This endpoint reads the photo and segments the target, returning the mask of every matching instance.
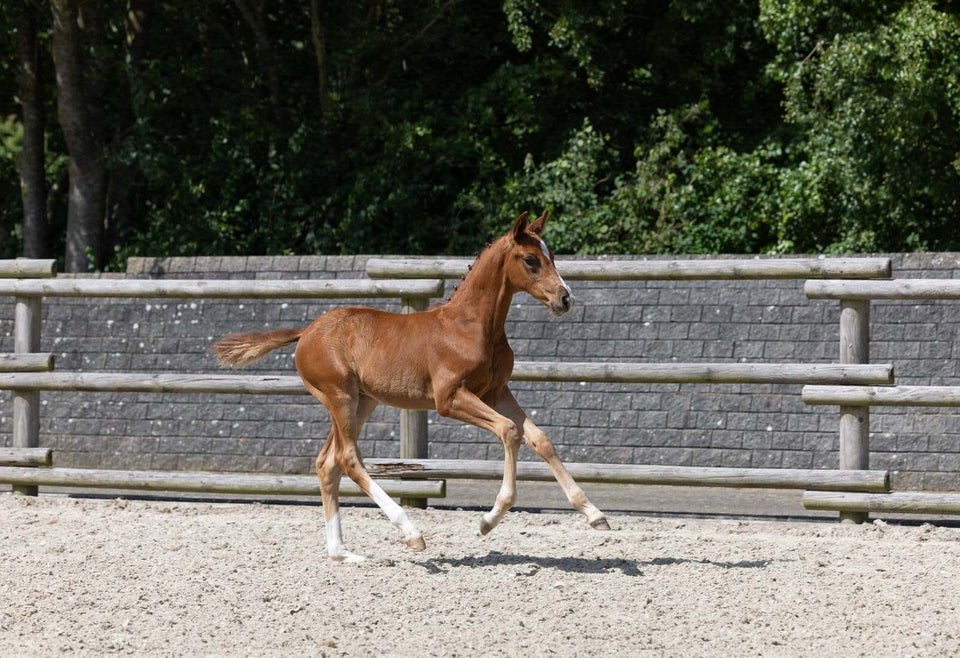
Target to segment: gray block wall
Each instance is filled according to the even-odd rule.
[[[801,281],[719,282],[573,282],[578,305],[559,321],[525,295],[516,297],[508,322],[508,336],[519,360],[702,362],[713,361],[836,363],[838,355],[839,303],[804,299]],[[571,461],[717,466],[836,468],[838,411],[804,406],[797,385],[633,385],[514,383],[517,399],[555,442],[562,457]],[[213,470],[307,473],[330,427],[325,410],[309,397],[46,392],[42,394],[41,444],[54,448],[56,465],[109,468]],[[209,346],[224,333],[304,325],[321,312],[345,302],[287,301],[92,300],[46,299],[43,306],[42,349],[56,354],[58,371],[218,372]],[[899,384],[960,384],[957,366],[960,302],[877,302],[871,308],[871,361],[893,363]],[[897,488],[960,489],[960,411],[876,408],[871,421],[871,466],[893,470]],[[127,276],[179,278],[361,278],[367,257],[285,257],[130,259]],[[430,458],[502,459],[501,445],[490,434],[430,414]],[[960,270],[960,254],[893,255],[895,277],[954,278]],[[398,413],[380,407],[365,427],[360,450],[367,456],[398,456]],[[247,369],[251,373],[294,374],[290,347]],[[0,302],[0,351],[12,351],[12,299]],[[0,445],[10,445],[12,396],[0,394]],[[372,304],[396,312],[400,302],[392,300]],[[521,458],[535,458],[524,447]]]

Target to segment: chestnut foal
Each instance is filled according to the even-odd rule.
[[[237,367],[254,362],[276,348],[296,342],[295,363],[306,389],[328,408],[333,425],[317,459],[329,557],[336,561],[357,561],[363,558],[346,550],[342,538],[337,499],[341,474],[345,473],[367,493],[401,532],[408,548],[418,552],[426,547],[421,534],[405,513],[369,475],[356,446],[361,427],[380,402],[400,408],[419,410],[436,409],[440,415],[457,419],[490,431],[504,443],[505,459],[502,485],[492,509],[481,518],[480,533],[492,531],[515,501],[516,462],[521,438],[547,463],[573,507],[586,516],[592,528],[609,530],[604,514],[592,504],[564,467],[547,436],[528,418],[508,388],[515,358],[503,329],[511,301],[516,293],[524,290],[558,316],[570,310],[571,291],[556,270],[553,255],[541,237],[548,217],[548,212],[529,224],[524,212],[509,231],[480,254],[466,277],[448,301],[418,314],[397,314],[359,307],[334,309],[322,315],[305,328],[229,335],[213,346],[221,364]]]

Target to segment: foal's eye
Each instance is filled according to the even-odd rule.
[[[523,260],[526,266],[530,268],[535,268],[539,263],[538,259],[534,255],[528,254],[524,256]]]

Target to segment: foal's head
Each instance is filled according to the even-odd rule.
[[[572,292],[555,268],[554,255],[541,237],[550,213],[546,212],[532,222],[528,222],[528,213],[524,212],[518,217],[506,238],[509,245],[509,252],[505,264],[507,279],[514,288],[524,291],[546,306],[558,317],[571,309]]]

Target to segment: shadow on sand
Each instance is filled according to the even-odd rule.
[[[746,569],[765,568],[770,564],[770,560],[723,562],[701,559],[677,558],[656,558],[646,561],[600,558],[595,559],[570,557],[560,558],[503,553],[498,551],[492,551],[486,555],[460,558],[434,558],[421,562],[414,562],[431,574],[449,573],[450,569],[466,567],[514,566],[527,568],[517,572],[518,576],[534,576],[542,569],[552,569],[575,574],[603,574],[618,570],[625,576],[642,576],[641,568],[651,566],[665,566],[685,564],[702,564],[725,569]]]

